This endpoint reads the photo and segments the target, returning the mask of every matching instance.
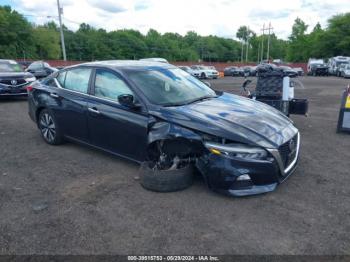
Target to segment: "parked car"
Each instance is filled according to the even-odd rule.
[[[24,70],[28,68],[28,66],[33,62],[29,61],[18,61],[17,63],[21,65],[23,69]]]
[[[303,69],[304,68],[298,67],[294,68],[291,69],[295,70],[298,74],[300,76],[304,76],[305,73]]]
[[[256,76],[257,74],[257,66],[250,66],[250,76]]]
[[[195,70],[200,73],[200,78],[205,79],[209,78],[210,79],[217,79],[219,76],[219,72],[217,70],[209,68],[209,67],[201,65],[195,65],[191,66],[191,69]]]
[[[350,57],[338,56],[337,56],[329,59],[328,63],[329,73],[331,75],[340,76],[340,72],[339,71],[340,67],[342,64],[346,64],[350,62]]]
[[[225,68],[224,69],[224,76],[234,76],[235,69],[238,67],[230,66]]]
[[[284,64],[284,61],[281,59],[275,59],[271,62],[278,65]]]
[[[329,69],[328,65],[326,65],[323,59],[309,59],[307,67],[307,73],[308,75],[317,76],[328,76],[329,74]]]
[[[186,164],[196,166],[210,188],[216,191],[235,196],[253,195],[272,191],[289,176],[294,172],[298,161],[300,138],[299,132],[290,119],[274,108],[259,102],[239,96],[213,90],[199,80],[170,64],[135,61],[102,61],[78,65],[66,68],[28,87],[29,115],[36,124],[44,141],[52,145],[58,145],[67,140],[79,142],[140,163],[149,158],[156,163],[154,167],[171,166],[172,170]]]
[[[279,68],[281,68],[285,74],[286,75],[290,77],[296,77],[298,76],[298,72],[292,68],[288,66],[279,66]]]
[[[240,68],[243,72],[243,76],[250,76],[251,70],[250,66],[244,66]]]
[[[236,66],[229,66],[231,67],[226,67],[224,70],[224,76],[244,76],[244,71],[240,68]]]
[[[241,70],[239,71],[240,75],[245,76],[256,76],[257,72],[257,66],[244,66],[240,68]],[[241,71],[242,69],[243,73]]]
[[[166,63],[170,63],[164,58],[142,58],[144,59],[140,59],[140,61],[144,61],[157,62]]]
[[[347,64],[343,72],[343,77],[346,78],[350,78],[350,64]]]
[[[0,97],[19,96],[27,96],[27,91],[26,86],[37,79],[30,73],[24,72],[22,66],[17,63],[16,61],[12,60],[8,60],[0,59]]]
[[[195,77],[199,78],[200,76],[200,71],[193,69],[188,66],[179,66],[179,68],[185,71]]]
[[[26,70],[26,71],[31,73],[38,79],[46,77],[54,72],[58,71],[59,70],[55,68],[50,66],[47,62],[41,61],[36,61],[32,63],[31,63]]]
[[[343,63],[339,66],[338,71],[338,76],[340,77],[344,77],[344,71],[348,64],[349,65],[350,63],[349,62],[347,63]]]

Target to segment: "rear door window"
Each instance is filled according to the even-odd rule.
[[[74,68],[76,69],[67,70],[64,82],[64,85],[62,85],[63,88],[77,92],[88,94],[88,89],[90,77],[92,69],[90,68]]]

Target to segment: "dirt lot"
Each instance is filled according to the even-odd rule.
[[[0,100],[0,254],[7,254],[205,254],[350,254],[350,134],[336,134],[336,128],[341,92],[349,81],[330,77],[318,78],[306,77],[300,79],[306,88],[296,92],[299,97],[307,96],[310,101],[310,115],[307,119],[302,116],[292,117],[302,136],[301,159],[297,171],[273,193],[248,198],[231,198],[211,193],[199,177],[193,186],[185,191],[173,193],[155,193],[144,190],[136,179],[138,168],[136,164],[86,147],[70,143],[56,147],[45,144],[40,137],[38,131],[27,115],[27,104],[25,100]],[[242,78],[227,78],[211,81],[215,89],[238,92]]]

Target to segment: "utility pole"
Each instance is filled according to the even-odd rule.
[[[63,56],[63,60],[66,61],[66,54],[64,38],[62,23],[61,14],[63,14],[63,8],[60,7],[60,3],[59,0],[57,0],[58,13],[60,29],[61,43]]]
[[[270,56],[270,39],[271,31],[273,28],[271,27],[271,23],[270,21],[269,26],[267,29],[268,29],[268,40],[267,55],[267,60],[269,60]]]
[[[241,63],[243,63],[243,59],[244,49],[244,40],[241,40]]]
[[[265,28],[265,24],[263,24],[263,28],[261,29],[262,33],[262,37],[261,48],[261,56],[260,63],[263,59],[264,49],[264,34],[266,29]]]
[[[246,62],[248,62],[248,58],[249,46],[249,30],[250,30],[248,26],[247,36],[246,47]]]

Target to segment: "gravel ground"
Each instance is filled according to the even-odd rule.
[[[185,191],[173,193],[156,193],[144,190],[136,179],[139,165],[83,146],[70,143],[60,146],[49,146],[43,142],[35,126],[28,117],[26,100],[0,100],[0,254],[207,254],[350,254],[350,161],[350,134],[336,134],[336,128],[341,92],[349,81],[331,77],[299,78],[306,88],[295,91],[299,97],[307,97],[310,102],[310,117],[298,116],[293,118],[301,133],[302,141],[301,157],[297,171],[274,192],[264,195],[242,198],[230,198],[209,191],[200,177],[193,186]],[[237,93],[244,79],[227,77],[211,81],[213,88]]]

